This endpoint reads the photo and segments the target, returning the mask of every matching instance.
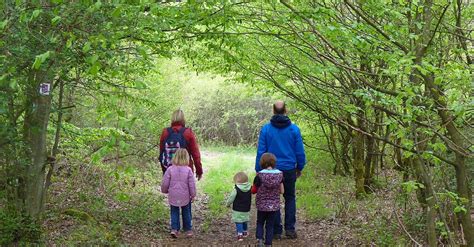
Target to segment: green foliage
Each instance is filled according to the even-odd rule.
[[[21,214],[14,210],[6,208],[0,208],[0,222],[2,222],[0,225],[0,245],[5,246],[16,243],[39,243],[40,238],[42,233],[38,224],[33,220],[29,217]]]
[[[246,85],[237,83],[234,80],[206,73],[202,73],[198,74],[185,65],[183,61],[179,59],[163,61],[160,69],[163,79],[169,83],[176,86],[172,89],[162,89],[162,91],[177,92],[174,98],[170,98],[166,103],[170,107],[173,105],[184,110],[188,127],[191,127],[201,140],[205,142],[216,143],[227,145],[253,144],[258,137],[259,130],[263,122],[268,121],[271,116],[271,104],[272,98],[260,93],[253,91],[256,89]]]
[[[201,142],[231,145],[254,145],[260,127],[271,115],[270,103],[275,98],[284,95],[292,99],[294,119],[302,128],[307,145],[331,152],[332,162],[318,153],[316,158],[298,183],[301,189],[298,204],[312,218],[347,215],[356,204],[343,202],[325,193],[352,183],[345,178],[329,175],[331,164],[345,162],[348,175],[355,151],[354,138],[363,131],[362,158],[385,158],[385,163],[372,164],[372,168],[392,165],[387,157],[400,155],[397,165],[409,179],[402,183],[405,205],[428,186],[439,198],[438,206],[454,214],[467,215],[470,203],[468,172],[474,174],[469,142],[472,138],[472,50],[469,46],[469,33],[474,5],[457,6],[458,2],[434,1],[355,1],[312,2],[304,1],[255,2],[192,1],[172,3],[82,1],[74,3],[54,0],[47,7],[41,2],[8,1],[1,4],[0,23],[0,206],[16,204],[18,212],[0,211],[2,244],[17,241],[35,241],[39,232],[28,218],[18,213],[30,209],[25,190],[43,191],[27,184],[49,184],[42,181],[50,167],[44,165],[52,149],[55,171],[53,178],[54,202],[60,205],[72,201],[80,205],[62,205],[79,211],[65,214],[76,222],[73,230],[60,242],[67,244],[79,241],[83,244],[113,245],[118,243],[122,224],[137,226],[139,222],[164,217],[165,211],[148,184],[158,183],[155,168],[158,137],[162,128],[168,125],[171,112],[179,107],[185,110],[189,126],[195,130]],[[222,182],[222,177],[230,178],[236,170],[252,167],[253,160],[234,159],[239,151],[233,151],[219,160],[231,168],[223,171],[211,170],[203,187],[210,196],[210,210],[213,215],[222,216],[222,200],[229,181]],[[381,245],[407,244],[396,237],[394,226],[384,219],[368,225],[378,230],[362,232],[369,242]],[[367,170],[364,175],[370,189],[382,189],[391,183],[376,184],[378,171]],[[52,84],[52,96],[38,96],[38,86],[46,82]],[[408,160],[419,160],[427,171],[415,171],[403,163]],[[457,173],[445,168],[446,163],[453,163],[456,154],[461,154],[463,162],[456,162]],[[445,238],[447,226],[437,223],[438,234]],[[176,55],[183,57],[189,68],[179,59],[165,60]],[[368,140],[376,141],[374,150],[369,150]],[[41,160],[31,154],[42,149]],[[60,97],[58,88],[64,83],[64,93]],[[47,213],[64,212],[64,207]],[[146,184],[136,190],[137,181]],[[217,76],[202,71],[216,72],[224,76]],[[62,192],[54,182],[63,183]],[[429,181],[418,181],[426,174]],[[110,226],[102,226],[112,218]],[[411,231],[427,228],[411,227]]]
[[[402,183],[402,185],[405,191],[409,194],[419,189],[424,189],[425,187],[424,185],[415,181],[409,181]]]

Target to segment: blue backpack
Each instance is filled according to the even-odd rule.
[[[187,128],[183,127],[177,132],[175,132],[172,127],[168,128],[167,127],[168,135],[168,136],[164,144],[164,150],[161,150],[160,157],[160,161],[165,171],[170,165],[171,167],[171,160],[173,159],[174,155],[179,148],[185,148],[187,147],[187,143],[184,136],[184,133]]]

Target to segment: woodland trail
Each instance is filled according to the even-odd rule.
[[[256,245],[255,232],[256,212],[253,201],[252,205],[252,215],[249,224],[249,237],[241,242],[236,241],[235,226],[231,221],[231,209],[228,207],[222,217],[214,217],[210,214],[209,207],[209,197],[203,190],[203,184],[206,180],[206,173],[214,169],[221,169],[222,165],[219,160],[224,154],[219,152],[209,151],[202,151],[205,174],[202,180],[198,182],[198,195],[196,201],[193,205],[193,218],[194,238],[186,238],[183,234],[177,239],[172,239],[167,235],[163,235],[164,237],[159,243],[166,246],[243,246],[252,246]],[[294,240],[287,239],[283,236],[282,240],[274,241],[273,245],[278,246],[322,246],[335,245],[329,241],[329,235],[337,226],[331,222],[325,221],[312,222],[303,218],[303,214],[300,210],[297,215],[297,223],[298,239]],[[245,160],[248,165],[253,168],[254,156],[248,155],[239,156]],[[249,175],[249,180],[253,179],[253,175]],[[229,184],[229,190],[233,187]]]

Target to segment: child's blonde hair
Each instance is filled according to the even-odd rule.
[[[239,172],[234,175],[234,183],[244,183],[248,182],[248,177],[246,173],[242,172]]]
[[[189,164],[190,157],[189,154],[187,150],[183,148],[178,148],[180,149],[177,149],[173,157],[171,162],[173,165],[182,166],[188,166]]]

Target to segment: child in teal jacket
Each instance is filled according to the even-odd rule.
[[[234,182],[235,184],[234,189],[228,199],[226,204],[228,206],[232,205],[233,212],[232,213],[232,221],[236,224],[237,232],[237,241],[243,241],[243,238],[248,236],[248,223],[250,219],[251,197],[251,185],[248,180],[248,176],[243,172],[238,172],[234,177]]]

